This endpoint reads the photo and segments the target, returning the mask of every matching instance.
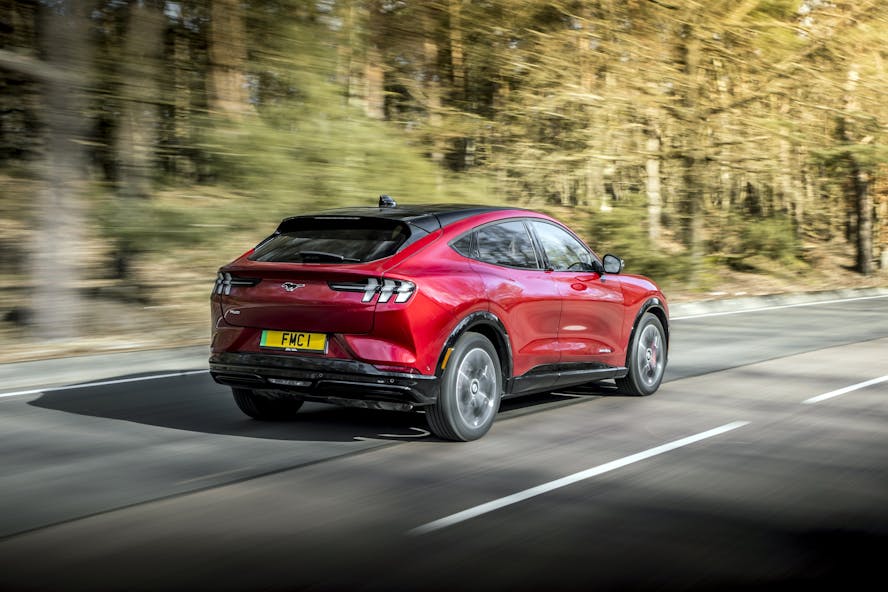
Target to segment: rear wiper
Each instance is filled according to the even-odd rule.
[[[348,257],[333,253],[317,251],[300,251],[299,255],[304,262],[311,262],[315,261],[320,262],[360,262],[360,259]]]

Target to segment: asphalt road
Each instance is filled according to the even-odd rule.
[[[490,433],[477,443],[440,442],[427,434],[422,416],[310,405],[294,422],[267,425],[242,417],[225,390],[201,372],[135,380],[123,368],[108,384],[0,395],[0,590],[435,590],[690,589],[711,590],[851,588],[855,582],[881,577],[888,544],[888,296],[838,302],[674,319],[667,381],[656,395],[645,398],[619,397],[607,385],[520,400],[505,407]]]

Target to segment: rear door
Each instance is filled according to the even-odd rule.
[[[505,324],[511,343],[515,376],[520,376],[530,371],[558,363],[560,355],[557,347],[558,323],[561,312],[561,298],[551,279],[551,274],[542,269],[527,228],[520,218],[485,225],[474,232],[474,251],[470,256],[477,260],[472,264],[482,279],[492,312]]]

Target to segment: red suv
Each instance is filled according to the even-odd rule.
[[[457,205],[398,205],[383,195],[379,207],[339,209],[284,219],[270,237],[219,271],[212,298],[212,334],[211,374],[218,383],[231,386],[235,401],[243,412],[256,419],[279,419],[295,413],[305,400],[385,409],[424,410],[431,430],[440,438],[467,441],[484,436],[493,422],[502,398],[614,379],[621,392],[645,396],[657,391],[665,371],[669,336],[667,301],[656,285],[644,277],[622,274],[623,261],[611,255],[600,258],[566,227],[543,213],[513,208]]]

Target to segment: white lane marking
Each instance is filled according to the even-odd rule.
[[[428,523],[408,531],[408,535],[420,535],[439,530],[558,489],[650,458],[731,431],[750,424],[746,421],[738,421],[665,444],[546,483],[525,490],[505,497],[482,504]]]
[[[803,404],[813,404],[851,392],[865,388],[877,384],[888,381],[888,375],[883,376],[835,390],[816,396],[803,401]]]
[[[0,393],[0,398],[28,395],[78,389],[121,384],[135,382],[200,374],[209,372],[209,370],[195,370],[193,371],[184,371],[171,373],[130,378],[101,381],[55,387],[43,388],[4,393]]]
[[[884,295],[840,299],[772,306],[740,310],[706,313],[676,317],[670,317],[670,321],[696,319],[714,317],[734,315],[778,310],[790,308],[826,305],[868,300],[888,298],[888,294]]]
[[[416,433],[409,434],[379,434],[380,437],[387,438],[400,438],[404,439],[411,438],[424,438],[430,436],[430,432],[421,428],[413,427],[408,428]]]

